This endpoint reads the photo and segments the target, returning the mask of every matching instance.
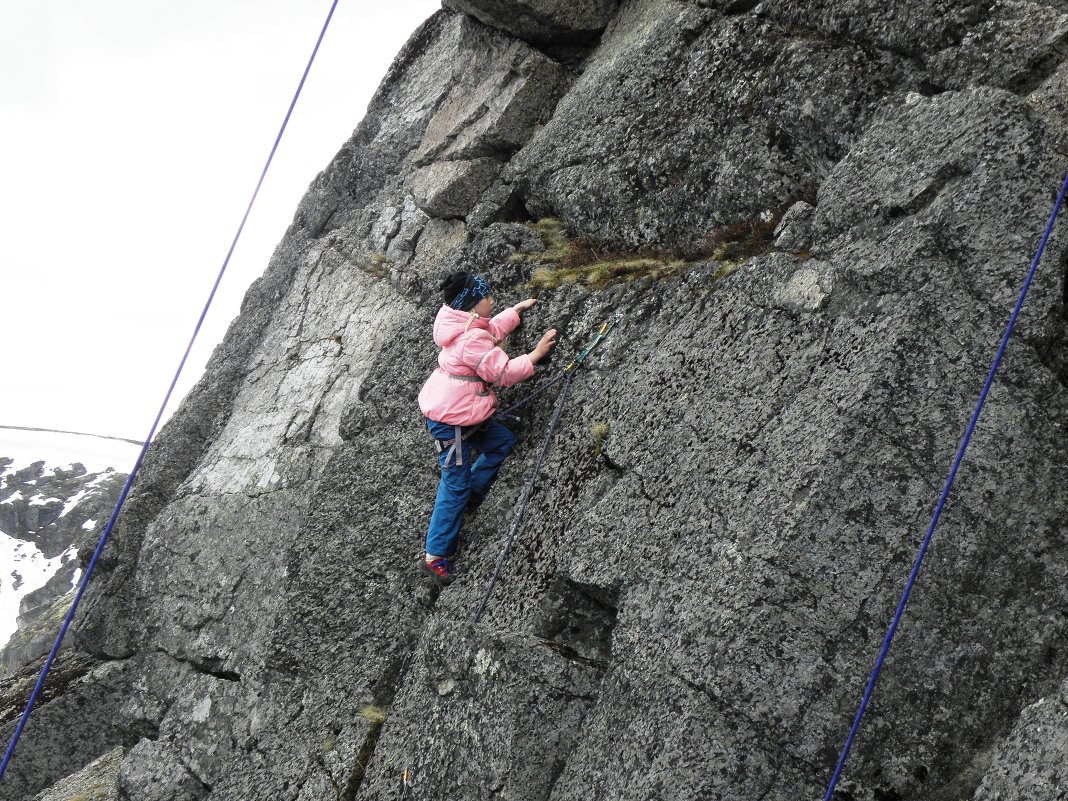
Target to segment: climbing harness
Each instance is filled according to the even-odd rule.
[[[78,589],[17,726],[0,764],[0,782],[2,780],[14,751],[82,598],[94,569],[105,546],[165,411],[227,268],[302,90],[339,1],[333,0],[326,18],[247,207],[179,365],[154,422],[123,488],[94,552],[82,576]]]
[[[466,437],[461,426],[457,425],[454,428],[454,437],[447,440],[435,439],[435,447],[438,454],[447,451],[443,466],[448,468],[450,459],[455,457],[455,466],[462,466],[462,443],[464,439],[471,436],[478,428],[474,429],[468,433]]]
[[[448,451],[443,466],[448,467],[449,460],[455,455],[455,466],[462,466],[462,450],[459,446],[463,441],[468,439],[477,433],[485,429],[486,423],[470,426],[465,433],[464,426],[454,425],[454,437],[447,439],[434,439],[434,445],[436,452],[440,454]]]
[[[1016,322],[1068,189],[1068,175],[1066,175],[1039,246],[1018,298],[962,440],[915,561],[867,685],[861,702],[823,801],[830,801],[870,700],[876,682],[916,580],[923,560],[962,461]]]
[[[560,419],[564,405],[575,370],[589,354],[622,319],[622,315],[617,312],[611,319],[603,324],[597,333],[570,364],[555,378],[547,385],[531,393],[519,403],[510,407],[509,411],[523,405],[544,392],[548,387],[562,381],[564,386],[561,391],[534,467],[524,487],[520,502],[510,528],[504,547],[499,555],[493,572],[488,582],[473,619],[474,624],[479,622],[488,603],[519,530],[545,456]]]

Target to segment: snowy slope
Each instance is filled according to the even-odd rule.
[[[138,445],[88,436],[0,429],[0,458],[13,459],[11,465],[0,461],[0,650],[16,630],[20,604],[27,595],[44,587],[63,566],[77,578],[80,572],[71,570],[78,551],[73,544],[55,545],[56,529],[71,529],[70,536],[89,531],[102,532],[111,498],[102,501],[101,494],[115,495],[116,476],[131,469],[140,449]],[[59,497],[54,490],[57,469],[71,471],[73,463],[81,463],[86,469],[85,479],[67,495]],[[39,477],[17,483],[15,474],[42,460],[46,466]],[[52,553],[48,555],[38,546],[47,535],[49,542],[44,547]],[[94,513],[87,517],[84,504],[92,505]],[[26,510],[34,513],[27,521]]]
[[[45,585],[64,563],[76,558],[77,550],[73,547],[69,548],[61,555],[52,559],[47,559],[34,544],[0,532],[0,563],[3,567],[0,577],[0,647],[6,644],[11,635],[16,631],[19,606],[23,597]]]

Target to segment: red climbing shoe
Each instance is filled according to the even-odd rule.
[[[439,558],[430,563],[426,562],[425,558],[419,559],[419,568],[440,583],[444,585],[450,584],[455,578],[455,574],[452,567],[446,558]]]

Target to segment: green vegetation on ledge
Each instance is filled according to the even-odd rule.
[[[768,253],[772,248],[772,235],[788,205],[776,212],[767,212],[756,220],[739,222],[717,228],[704,237],[705,245],[696,256],[659,252],[651,248],[638,249],[583,236],[574,238],[568,236],[563,222],[550,217],[527,225],[541,237],[544,250],[534,253],[516,253],[511,258],[512,262],[534,265],[528,286],[533,289],[554,289],[562,286],[581,284],[594,288],[602,288],[619,281],[629,281],[648,276],[658,279],[678,275],[701,263],[716,262],[721,265],[715,276],[720,279],[750,258]]]

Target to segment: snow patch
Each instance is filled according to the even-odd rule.
[[[83,489],[78,491],[75,495],[69,498],[64,505],[58,517],[62,518],[65,516],[79,504],[86,496],[90,494],[90,490],[86,489]]]
[[[26,494],[16,490],[0,500],[0,504],[10,504],[23,501],[31,494],[33,506],[44,506],[54,503],[64,504],[60,516],[67,515],[88,495],[122,472],[132,468],[141,450],[140,445],[88,436],[25,431],[0,428],[0,456],[13,460],[0,467],[0,485],[11,481],[15,473],[42,462],[42,477],[53,477],[60,468],[70,471],[75,463],[80,463],[88,474],[97,474],[74,496],[67,500],[46,497],[40,490],[27,490]],[[54,559],[46,559],[34,543],[21,540],[0,530],[0,648],[6,643],[17,629],[17,618],[21,601],[27,595],[43,586],[53,577],[63,564],[76,557],[78,551],[72,547]],[[88,532],[96,529],[97,520],[88,520],[80,527]],[[40,486],[34,478],[24,484]],[[80,581],[81,571],[77,571],[75,583]]]
[[[95,489],[116,475],[116,471],[112,468],[108,468],[85,485],[87,489]]]
[[[83,489],[67,500],[59,516],[61,518],[65,516],[71,511],[85,498],[90,495],[107,481],[116,475],[116,470],[109,468],[85,484]]]
[[[63,501],[55,497],[46,498],[41,494],[37,494],[30,499],[28,505],[31,506],[46,506],[53,503],[59,503]]]

